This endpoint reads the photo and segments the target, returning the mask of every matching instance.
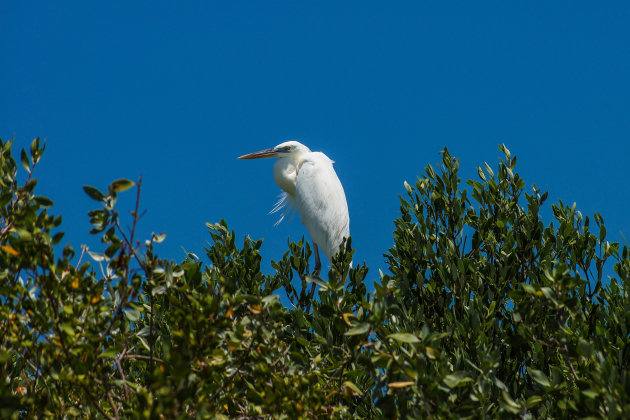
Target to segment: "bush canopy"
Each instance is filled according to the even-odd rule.
[[[92,234],[101,237],[102,252],[62,246],[61,217],[52,214],[52,200],[35,194],[37,181],[32,175],[44,151],[37,138],[17,163],[12,154],[12,141],[0,142],[0,412],[2,418],[413,418],[630,418],[630,289],[628,247],[607,240],[602,215],[586,216],[562,202],[552,205],[553,220],[545,225],[540,214],[548,194],[529,187],[516,171],[516,160],[505,146],[494,170],[488,163],[478,168],[478,179],[460,182],[458,161],[444,148],[438,167],[429,166],[413,185],[405,182],[398,218],[393,223],[393,245],[384,256],[390,272],[378,275],[373,288],[366,288],[367,266],[350,267],[353,251],[349,239],[326,273],[317,279],[309,275],[311,251],[308,241],[291,242],[280,260],[272,262],[272,274],[261,273],[261,240],[237,237],[224,221],[208,225],[210,239],[204,259],[190,253],[181,263],[159,257],[154,248],[165,236],[136,237],[141,183],[118,179],[105,191],[83,187],[97,208],[89,212]],[[116,204],[118,195],[135,191],[137,197],[128,229]],[[312,282],[319,287],[313,302],[307,299]],[[19,165],[27,172],[26,182],[18,182]]]

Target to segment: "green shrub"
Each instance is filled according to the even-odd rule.
[[[1,142],[0,229],[0,418],[86,417],[92,418],[445,418],[468,417],[626,418],[630,416],[629,276],[628,248],[607,241],[603,219],[598,213],[591,219],[561,202],[552,206],[555,221],[545,226],[539,214],[547,196],[534,187],[530,194],[515,169],[516,159],[502,146],[505,157],[494,171],[487,165],[479,170],[479,181],[469,180],[465,189],[458,176],[459,162],[444,149],[437,172],[431,165],[413,186],[405,183],[406,195],[401,198],[401,216],[394,221],[394,245],[385,256],[391,274],[381,274],[370,294],[364,284],[369,269],[363,265],[350,269],[353,251],[349,240],[322,279],[309,276],[311,250],[307,242],[291,243],[271,275],[260,272],[261,243],[246,237],[241,246],[225,222],[208,224],[211,240],[205,260],[191,254],[181,263],[159,258],[153,246],[165,238],[160,234],[139,242],[135,232],[140,209],[135,206],[129,231],[122,228],[116,204],[117,194],[134,187],[138,203],[142,181],[115,180],[106,191],[83,187],[99,206],[89,214],[93,234],[101,236],[103,253],[82,249],[79,257],[69,245],[61,249],[60,217],[51,214],[52,200],[35,195],[36,180],[30,176],[43,152],[38,139],[20,157],[29,177],[23,185],[17,182],[18,165],[11,154],[12,142]],[[312,282],[319,286],[318,299],[310,302],[308,297]],[[605,280],[606,263],[614,265],[614,277]],[[285,295],[288,306],[281,305],[280,294]]]

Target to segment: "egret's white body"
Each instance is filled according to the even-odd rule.
[[[239,157],[239,159],[251,159],[269,157],[279,158],[274,165],[274,178],[279,187],[285,192],[272,211],[276,212],[283,208],[287,203],[298,211],[315,246],[316,264],[316,271],[319,264],[317,247],[321,248],[329,260],[338,252],[344,238],[349,238],[349,214],[344,190],[333,168],[333,161],[321,152],[313,152],[307,147],[296,141],[289,141],[272,148]],[[279,221],[283,220],[284,214]]]

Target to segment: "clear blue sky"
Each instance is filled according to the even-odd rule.
[[[550,201],[576,202],[583,213],[602,212],[612,241],[630,237],[630,2],[276,2],[127,2],[104,6],[88,2],[3,2],[0,6],[1,89],[0,136],[6,140],[15,135],[17,146],[25,146],[36,136],[47,138],[48,148],[38,172],[40,193],[54,199],[56,214],[63,214],[67,242],[91,244],[87,211],[96,205],[83,194],[82,184],[104,188],[117,177],[144,178],[142,205],[148,211],[141,224],[145,231],[168,232],[167,240],[158,249],[163,256],[182,260],[182,246],[203,256],[203,245],[210,239],[204,224],[225,218],[239,237],[263,238],[264,267],[285,253],[287,237],[298,240],[305,232],[297,218],[274,229],[275,217],[267,215],[280,191],[273,181],[271,160],[239,161],[235,157],[294,138],[334,159],[348,199],[356,262],[367,261],[372,281],[385,266],[382,254],[393,244],[392,232],[404,180],[413,181],[428,163],[435,164],[444,145],[462,161],[463,176],[476,176],[475,168],[486,160],[494,167],[500,154],[496,145],[504,142],[519,159],[519,171],[528,183],[550,191]],[[132,193],[120,204],[130,206]]]

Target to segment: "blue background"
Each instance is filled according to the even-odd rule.
[[[585,215],[599,210],[605,218],[610,239],[625,242],[621,233],[628,237],[630,122],[630,2],[363,2],[126,2],[117,4],[4,2],[0,5],[1,87],[0,136],[24,148],[37,135],[47,139],[47,150],[38,169],[39,193],[55,200],[55,213],[64,215],[65,242],[103,250],[89,234],[87,211],[98,206],[80,189],[85,183],[103,189],[115,178],[144,179],[141,207],[148,210],[141,223],[141,234],[167,231],[167,240],[157,248],[160,255],[181,261],[185,248],[202,256],[209,237],[204,223],[226,219],[239,237],[263,238],[264,269],[270,271],[269,261],[283,256],[288,236],[296,240],[306,233],[297,218],[274,229],[275,216],[267,215],[280,191],[272,179],[272,160],[240,161],[235,157],[294,139],[333,158],[348,199],[356,262],[367,261],[372,281],[386,268],[382,255],[393,244],[392,230],[405,180],[412,182],[428,163],[435,164],[444,145],[461,160],[463,177],[476,177],[476,167],[486,161],[494,168],[501,154],[496,146],[504,142],[519,159],[517,168],[528,184],[550,191],[550,201],[574,202]],[[131,209],[134,193],[125,193],[120,207]]]

